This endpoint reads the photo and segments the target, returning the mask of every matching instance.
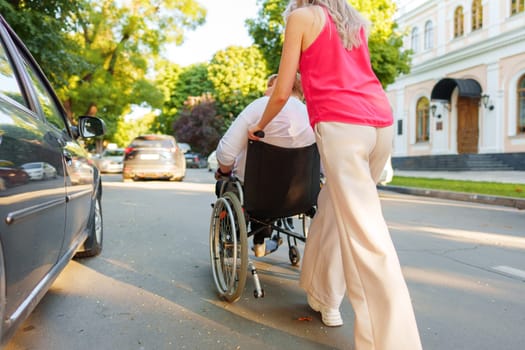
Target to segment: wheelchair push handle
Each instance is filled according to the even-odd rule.
[[[265,136],[265,134],[263,130],[259,130],[255,132],[254,135],[260,138],[264,138]]]

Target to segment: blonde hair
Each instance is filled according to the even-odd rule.
[[[267,79],[267,88],[268,88],[272,87],[275,82],[275,81],[277,78],[278,74],[271,74]]]
[[[326,8],[333,20],[337,29],[340,38],[344,47],[349,50],[359,47],[362,43],[359,33],[361,28],[364,28],[367,36],[370,25],[370,22],[345,0],[291,0],[283,14],[285,21],[292,11],[298,8],[317,5]]]

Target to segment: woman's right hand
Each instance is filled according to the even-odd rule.
[[[260,127],[256,126],[253,127],[249,129],[248,130],[248,137],[250,140],[259,141],[260,139],[260,138],[264,137],[264,132]],[[262,132],[262,136],[261,134]]]

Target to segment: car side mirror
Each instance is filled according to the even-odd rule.
[[[79,116],[79,129],[80,135],[84,138],[90,138],[104,135],[106,130],[105,124],[103,120],[97,117],[91,116]]]

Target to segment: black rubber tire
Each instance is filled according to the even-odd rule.
[[[84,244],[84,250],[79,251],[75,254],[75,258],[93,257],[98,255],[101,253],[103,246],[103,222],[101,201],[101,197],[99,194],[94,201],[93,206],[89,220],[88,227],[89,234]]]
[[[301,256],[299,251],[297,247],[295,246],[290,246],[289,249],[289,257],[290,261],[293,266],[297,266],[299,263],[301,259]]]

